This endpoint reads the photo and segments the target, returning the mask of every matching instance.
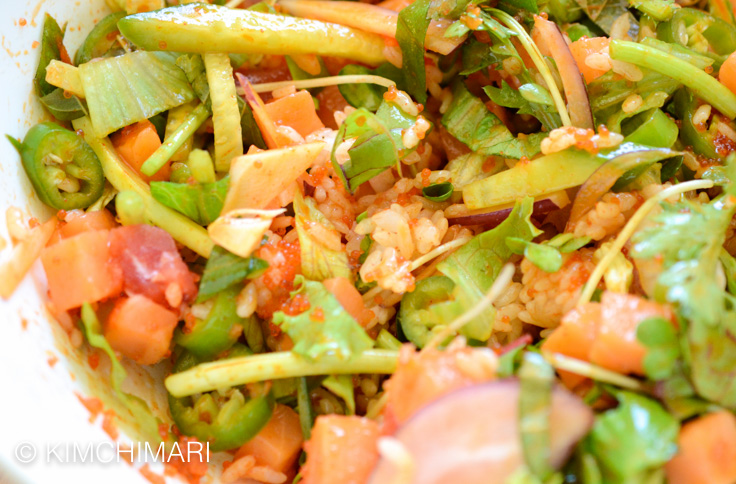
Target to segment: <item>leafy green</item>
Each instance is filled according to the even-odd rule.
[[[656,224],[635,234],[632,255],[639,258],[662,257],[663,269],[657,280],[654,295],[658,301],[673,304],[684,321],[680,334],[689,378],[699,396],[729,408],[736,408],[736,316],[734,296],[724,290],[715,275],[719,265],[722,247],[727,229],[736,209],[732,194],[734,187],[732,183],[726,189],[726,194],[707,204],[699,204],[687,201],[674,204],[663,204],[663,211],[653,219]],[[729,164],[726,171],[730,179],[734,178],[734,166]]]
[[[248,278],[255,278],[268,268],[268,262],[256,257],[242,258],[218,246],[215,246],[208,260],[201,278],[197,302],[205,301],[223,290]]]
[[[229,185],[229,177],[227,176],[216,182],[199,184],[164,182],[150,182],[151,194],[160,203],[185,215],[201,225],[207,226],[218,217],[222,209]]]
[[[210,107],[209,89],[209,85],[207,80],[204,62],[201,55],[197,54],[184,54],[177,57],[175,62],[178,67],[184,72],[187,79],[200,101]]]
[[[159,423],[152,413],[146,402],[138,397],[122,391],[122,385],[127,376],[127,372],[120,362],[117,355],[103,335],[101,325],[94,311],[89,303],[83,303],[81,310],[81,323],[85,337],[92,347],[100,349],[110,358],[110,380],[114,391],[118,398],[130,412],[134,420],[145,433],[146,437],[152,441],[159,442],[163,439],[159,432]]]
[[[293,80],[300,80],[313,79],[323,77],[328,77],[330,74],[322,58],[321,57],[317,57],[320,67],[320,72],[315,75],[308,72],[299,67],[295,61],[289,56],[285,56],[285,58],[289,72]],[[314,95],[318,94],[323,88],[312,88],[308,91]]]
[[[377,111],[383,101],[383,95],[388,89],[379,85],[367,83],[359,83],[357,84],[347,84],[339,85],[338,88],[341,94],[350,105],[357,108],[365,108],[372,112]],[[354,64],[350,64],[346,66],[340,71],[339,75],[374,75],[384,77],[393,80],[400,85],[403,81],[401,70],[389,63],[385,63],[375,69],[370,69],[364,66]]]
[[[309,305],[309,309],[295,316],[290,316],[280,311],[273,314],[273,323],[281,327],[291,338],[296,343],[292,351],[310,360],[315,360],[324,355],[333,355],[346,360],[352,356],[372,347],[373,341],[356,321],[345,311],[337,300],[324,286],[321,282],[305,280],[302,276],[297,276],[295,284],[299,288],[292,293],[292,297],[304,297]]]
[[[582,248],[593,240],[588,236],[576,237],[570,233],[562,233],[557,235],[548,241],[547,244],[558,249],[562,253],[570,253]]]
[[[539,353],[526,352],[523,356],[523,361],[518,373],[521,390],[519,401],[519,423],[523,454],[527,466],[539,479],[546,479],[553,471],[550,462],[550,420],[551,414],[552,392],[555,376],[553,369]]]
[[[619,406],[598,416],[590,433],[586,440],[587,447],[605,469],[621,480],[617,482],[635,482],[635,478],[644,473],[650,472],[666,463],[677,451],[676,442],[679,430],[679,423],[655,401],[634,393],[618,391],[614,393],[619,402]]]
[[[578,4],[585,14],[591,20],[607,34],[610,35],[613,22],[622,15],[628,13],[628,0],[576,0]],[[631,21],[635,22],[632,16]]]
[[[391,167],[398,165],[398,161],[414,150],[405,148],[402,141],[402,132],[415,124],[416,118],[407,114],[393,103],[383,102],[374,114],[364,108],[358,109],[349,115],[340,127],[335,140],[331,157],[334,170],[340,175],[345,186],[352,192],[361,184]],[[349,159],[341,165],[336,158],[335,153],[342,142],[351,139],[356,139],[348,151]]]
[[[355,415],[355,404],[353,380],[352,375],[331,375],[322,382],[322,385],[334,394],[341,398],[345,403],[348,411],[348,415]]]
[[[664,102],[679,86],[678,82],[670,78],[654,72],[645,71],[644,76],[640,81],[633,83],[624,79],[619,79],[615,73],[610,71],[587,85],[591,108],[597,124],[605,124],[613,131],[620,132],[620,124],[623,120],[647,109],[661,106]],[[638,109],[631,113],[623,113],[622,104],[629,95],[638,94],[645,100],[646,108]]]
[[[523,138],[516,138],[497,116],[490,112],[481,100],[470,93],[462,82],[456,82],[453,88],[453,100],[442,119],[443,124],[450,134],[465,144],[473,151],[485,156],[498,155],[509,158],[531,157],[540,151],[539,145],[547,133],[536,133]]]
[[[34,84],[37,95],[42,97],[51,93],[57,89],[57,88],[46,81],[46,68],[52,60],[61,60],[60,48],[63,44],[64,32],[59,26],[56,20],[46,12],[44,20],[39,62],[34,79]]]
[[[448,322],[476,305],[487,293],[505,263],[513,253],[505,243],[507,237],[514,236],[524,240],[531,240],[541,233],[530,221],[533,205],[533,199],[529,197],[517,202],[508,218],[495,228],[478,235],[443,261],[437,266],[438,270],[455,283],[450,300],[430,306],[430,310],[441,316]],[[495,318],[495,311],[492,307],[466,325],[461,332],[471,338],[485,342],[492,334]]]
[[[46,109],[57,119],[63,121],[70,121],[84,116],[88,114],[84,102],[74,95],[70,95],[60,88],[57,88],[39,99]]]
[[[162,52],[136,51],[116,57],[99,59],[79,66],[79,75],[83,85],[90,116],[95,133],[99,137],[103,137],[116,130],[188,102],[195,98],[195,93],[182,70],[175,63],[176,58],[172,53]]]
[[[454,191],[452,183],[448,182],[433,184],[423,188],[422,191],[423,196],[429,200],[436,202],[440,202],[448,200],[452,195]]]
[[[528,260],[541,269],[547,272],[556,272],[562,267],[563,261],[561,253],[559,249],[547,244],[539,244],[535,243],[515,237],[508,237],[505,242],[514,253],[521,254]]]
[[[338,277],[353,278],[346,252],[342,250],[333,250],[325,247],[318,241],[313,239],[309,232],[309,228],[318,224],[323,226],[325,230],[336,231],[331,222],[318,209],[313,199],[309,197],[304,197],[297,191],[293,204],[295,214],[296,226],[301,249],[301,265],[304,276],[310,280],[321,281],[331,278]]]
[[[424,56],[425,52],[424,45],[427,30],[430,24],[428,14],[431,0],[418,0],[399,11],[396,32],[396,38],[402,53],[402,72],[407,92],[418,102],[425,103],[427,98],[426,93],[426,80]]]
[[[663,380],[672,376],[675,369],[675,364],[680,356],[680,351],[678,334],[671,321],[661,318],[650,318],[641,322],[637,328],[637,339],[648,349],[643,361],[644,371],[648,377],[654,380]]]
[[[254,145],[260,149],[267,149],[267,145],[263,139],[262,134],[256,122],[252,109],[248,103],[243,102],[241,105],[241,126],[243,143],[244,147]]]
[[[513,89],[504,81],[502,81],[502,87],[498,88],[491,86],[484,87],[484,91],[493,102],[501,106],[516,109],[519,114],[526,114],[535,115],[540,105],[549,106],[545,108],[547,112],[554,113],[553,101],[548,91],[540,85],[533,83],[528,83],[523,85],[517,90]]]

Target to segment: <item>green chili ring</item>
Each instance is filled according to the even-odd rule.
[[[449,300],[455,285],[452,280],[444,276],[434,276],[422,280],[418,282],[414,291],[406,294],[402,300],[398,318],[401,328],[408,340],[419,348],[423,347],[434,335],[432,328],[446,322],[441,320],[436,314],[428,309],[431,305]]]
[[[209,442],[211,451],[222,451],[236,449],[254,437],[268,422],[272,414],[274,403],[270,394],[246,400],[240,390],[233,390],[228,400],[219,408],[212,393],[206,393],[198,397],[196,401],[191,397],[177,398],[169,394],[169,406],[174,423],[183,434],[194,436],[202,442]],[[174,372],[184,371],[195,366],[200,362],[194,355],[184,352],[179,358],[174,368]]]
[[[105,179],[99,159],[89,145],[77,134],[50,122],[45,122],[36,125],[29,130],[22,144],[14,143],[21,156],[23,166],[37,194],[42,202],[56,209],[63,210],[81,209],[89,207],[102,195]],[[59,188],[60,184],[66,185],[66,191]]]
[[[108,15],[95,25],[86,38],[78,50],[75,56],[75,65],[86,63],[95,58],[100,57],[109,51],[116,41],[118,29],[117,22],[127,15],[124,11],[119,11]]]

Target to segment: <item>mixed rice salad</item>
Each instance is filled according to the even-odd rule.
[[[46,14],[34,89],[50,120],[33,126],[21,140],[10,137],[38,199],[58,213],[42,222],[13,207],[6,212],[12,247],[1,271],[0,296],[9,297],[37,259],[41,261],[50,312],[68,335],[108,377],[122,409],[156,442],[203,442],[226,459],[216,480],[266,483],[707,484],[736,484],[736,148],[736,10],[729,0],[278,0],[196,3],[156,0],[108,0],[111,13],[98,21],[72,58],[64,43],[65,27]],[[127,376],[122,360],[164,368],[170,419],[155,417],[148,402],[121,388]],[[203,461],[177,466],[178,475],[197,483],[209,469]]]

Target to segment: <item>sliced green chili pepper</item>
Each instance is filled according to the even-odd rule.
[[[194,401],[193,397],[176,398],[169,394],[169,406],[174,423],[183,434],[194,436],[203,442],[209,442],[211,451],[223,451],[237,448],[254,437],[269,421],[273,408],[273,400],[270,395],[260,396],[246,400],[239,389],[231,389],[229,398],[223,399],[218,392],[206,393],[200,396]],[[174,368],[175,373],[187,370],[199,364],[200,360],[190,353],[185,352],[180,355]]]
[[[424,197],[431,201],[438,202],[445,201],[451,197],[454,191],[452,183],[446,182],[429,185],[421,190]]]
[[[414,291],[405,295],[401,302],[398,320],[407,339],[421,349],[433,336],[432,327],[446,324],[450,321],[443,321],[436,312],[428,310],[431,305],[448,300],[455,285],[447,276],[433,276],[418,282]]]
[[[726,57],[736,50],[736,28],[728,23],[701,10],[689,8],[677,9],[669,21],[660,23],[657,29],[657,36],[660,40],[685,46],[716,60],[715,69],[719,68]]]
[[[625,136],[625,141],[654,147],[667,148],[671,148],[677,139],[679,130],[676,123],[660,110],[655,108],[639,114],[623,125],[622,131]]]
[[[78,50],[75,56],[75,64],[77,65],[88,62],[93,59],[102,56],[109,51],[114,44],[118,33],[117,22],[127,15],[124,11],[119,11],[111,14],[105,17],[95,25],[88,35],[83,43]]]
[[[191,331],[187,333],[177,333],[176,342],[198,357],[204,359],[209,359],[231,347],[239,337],[240,332],[236,330],[236,326],[242,326],[244,320],[237,315],[237,305],[236,298],[240,289],[237,285],[220,292],[216,297],[212,308],[208,316],[202,320],[198,320]]]
[[[724,118],[718,114],[713,114],[713,119],[707,128],[704,125],[701,129],[695,125],[693,121],[693,117],[697,109],[702,103],[692,92],[686,89],[681,89],[674,95],[674,107],[677,118],[681,120],[680,133],[681,138],[685,145],[693,148],[694,152],[710,159],[718,159],[727,154],[728,146],[721,146],[721,142],[725,137],[718,132],[718,124],[722,122],[727,124],[734,129],[734,123]],[[727,148],[723,154],[719,153],[719,149]]]
[[[74,132],[63,128],[54,123],[46,122],[35,125],[29,130],[22,144],[8,137],[20,154],[23,166],[37,194],[42,202],[56,209],[63,210],[81,209],[90,206],[102,195],[105,181],[101,165],[95,153],[83,139]]]

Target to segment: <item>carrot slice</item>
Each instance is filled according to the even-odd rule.
[[[669,484],[733,484],[736,480],[736,416],[726,410],[709,414],[687,423],[681,429],[678,440],[678,453],[666,464],[665,470]]]
[[[342,277],[328,279],[323,281],[325,288],[332,293],[341,305],[361,326],[365,327],[370,322],[374,315],[372,311],[366,309],[364,302],[360,293],[350,281],[349,279]]]
[[[74,210],[67,212],[64,221],[66,223],[59,228],[61,238],[69,238],[84,232],[100,230],[109,230],[115,228],[117,225],[113,216],[108,210],[103,209],[98,211],[86,212],[79,210]]]
[[[53,245],[45,248],[41,253],[41,258],[47,277],[50,298],[57,311],[64,311],[81,306],[85,302],[93,303],[119,294],[122,290],[122,273],[119,266],[111,263],[108,244],[109,230],[100,230],[81,233],[72,237],[64,239]]]
[[[272,416],[267,425],[252,439],[239,448],[234,460],[250,455],[254,457],[257,465],[269,467],[275,471],[287,473],[296,461],[301,449],[303,438],[298,414],[287,405],[277,404],[274,409]]]
[[[179,321],[177,315],[144,296],[135,295],[128,298],[122,298],[117,301],[108,319],[104,325],[104,334],[113,349],[141,364],[151,365],[156,363],[167,356],[175,327]]]
[[[580,71],[584,77],[587,84],[606,73],[607,70],[593,68],[587,65],[585,61],[590,54],[599,53],[608,47],[610,39],[605,37],[595,37],[591,38],[583,37],[574,42],[569,45],[570,50]]]
[[[144,175],[140,170],[143,164],[162,144],[155,127],[149,120],[144,120],[124,128],[110,137],[113,145],[121,158],[143,178],[146,182],[155,181],[168,181],[170,177],[170,163],[168,162],[151,177]]]
[[[359,484],[366,483],[378,459],[377,440],[380,435],[378,422],[363,417],[335,415],[326,415],[318,417],[312,431],[311,439],[304,445],[308,456],[306,463],[301,470],[304,484]]]
[[[732,92],[736,93],[736,52],[732,53],[729,56],[722,65],[719,71],[719,78],[720,82],[726,86]]]
[[[315,105],[311,95],[306,90],[302,90],[296,93],[277,99],[265,104],[265,110],[276,125],[284,126],[288,126],[292,128],[304,137],[319,129],[325,128],[317,115]]]

